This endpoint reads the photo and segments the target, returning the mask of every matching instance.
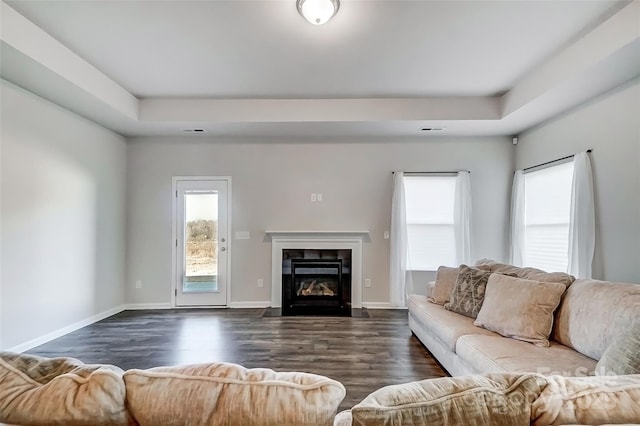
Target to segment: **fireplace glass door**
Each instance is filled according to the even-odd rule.
[[[294,298],[299,301],[303,301],[308,298],[338,298],[340,293],[341,271],[341,260],[326,261],[322,260],[292,260],[292,274]]]

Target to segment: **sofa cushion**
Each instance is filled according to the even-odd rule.
[[[553,315],[560,302],[566,288],[564,284],[559,283],[543,282],[511,277],[499,274],[492,274],[487,283],[483,305],[474,324],[508,337],[532,343],[538,346],[549,346],[548,338],[552,330]]]
[[[456,354],[477,371],[483,373],[516,372],[534,372],[546,375],[558,374],[569,376],[578,376],[593,375],[597,362],[565,346],[550,341],[550,347],[538,347],[525,342],[498,336],[467,335],[459,338],[456,346]]]
[[[542,282],[556,282],[561,283],[568,287],[575,281],[575,277],[563,272],[547,272],[536,268],[528,267],[518,267],[513,265],[497,262],[487,259],[482,259],[477,261],[474,267],[480,269],[503,274],[511,274],[517,277]]]
[[[473,325],[473,319],[447,310],[443,306],[429,303],[424,296],[414,295],[410,295],[408,301],[408,309],[416,319],[420,321],[424,328],[438,338],[451,352],[455,352],[456,344],[458,337],[469,334],[477,334],[493,336],[497,336],[497,334],[488,330]]]
[[[345,396],[345,388],[341,383],[323,376],[299,372],[278,372],[268,369],[247,369],[239,365],[224,363],[214,363],[175,367],[160,367],[147,370],[129,370],[124,375],[127,391],[127,403],[132,414],[140,425],[241,425],[331,425],[339,404]]]
[[[334,419],[333,424],[333,426],[351,426],[352,424],[352,417],[351,410],[345,410],[343,411],[338,413]]]
[[[546,385],[546,378],[536,374],[502,374],[504,375],[474,376],[467,376],[433,379],[383,387],[372,393],[350,410],[354,426],[375,425],[500,425],[529,426],[532,405]]]
[[[607,349],[597,364],[596,375],[619,375],[640,374],[640,328],[635,328],[632,332],[619,336]]]
[[[473,318],[477,317],[484,299],[486,284],[491,272],[469,267],[466,265],[460,265],[456,281],[451,292],[449,301],[444,305],[445,309]]]
[[[557,312],[553,331],[552,338],[562,344],[573,348],[589,357],[599,360],[607,349],[618,336],[629,333],[634,329],[640,328],[640,284],[625,284],[594,280],[579,279],[569,287]]]
[[[87,365],[75,359],[69,358],[44,358],[31,355],[0,352],[0,423],[27,425],[128,425],[131,421],[125,403],[125,385],[122,377],[123,371],[117,367],[109,365]]]
[[[451,292],[456,282],[458,274],[458,268],[440,266],[436,274],[435,283],[428,301],[436,304],[443,305],[449,301]]]
[[[577,424],[590,425],[617,424],[637,424],[640,420],[640,375],[627,375],[629,376],[587,377],[578,378],[572,377],[552,376],[547,378],[548,384],[537,399],[532,403],[532,420],[531,424],[536,426]]]

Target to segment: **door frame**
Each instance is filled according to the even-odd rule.
[[[171,194],[172,202],[172,237],[171,241],[172,253],[172,261],[171,296],[171,307],[183,309],[214,308],[228,308],[230,304],[230,297],[232,241],[231,235],[232,223],[232,180],[231,176],[172,176],[172,190]],[[226,296],[225,305],[195,306],[182,306],[178,307],[176,304],[176,295],[179,281],[178,277],[177,258],[177,202],[178,198],[177,191],[177,184],[184,181],[226,181],[227,185],[227,223],[228,229],[226,270],[227,268],[226,291]]]

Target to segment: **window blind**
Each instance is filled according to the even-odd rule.
[[[440,265],[455,265],[454,214],[454,203],[456,176],[407,176],[404,178],[407,222],[408,251],[407,268],[413,270],[435,271]]]

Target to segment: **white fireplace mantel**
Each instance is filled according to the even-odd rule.
[[[272,284],[271,307],[280,308],[282,304],[282,266],[284,249],[326,249],[330,250],[351,249],[352,264],[351,279],[352,308],[362,308],[362,241],[369,236],[369,231],[276,231],[268,230],[264,233],[272,239]]]
[[[295,230],[291,231],[275,230],[268,230],[264,233],[273,238],[300,237],[304,238],[309,237],[326,237],[330,238],[355,236],[356,237],[364,237],[369,235],[369,230],[350,230],[328,231],[315,231]]]

